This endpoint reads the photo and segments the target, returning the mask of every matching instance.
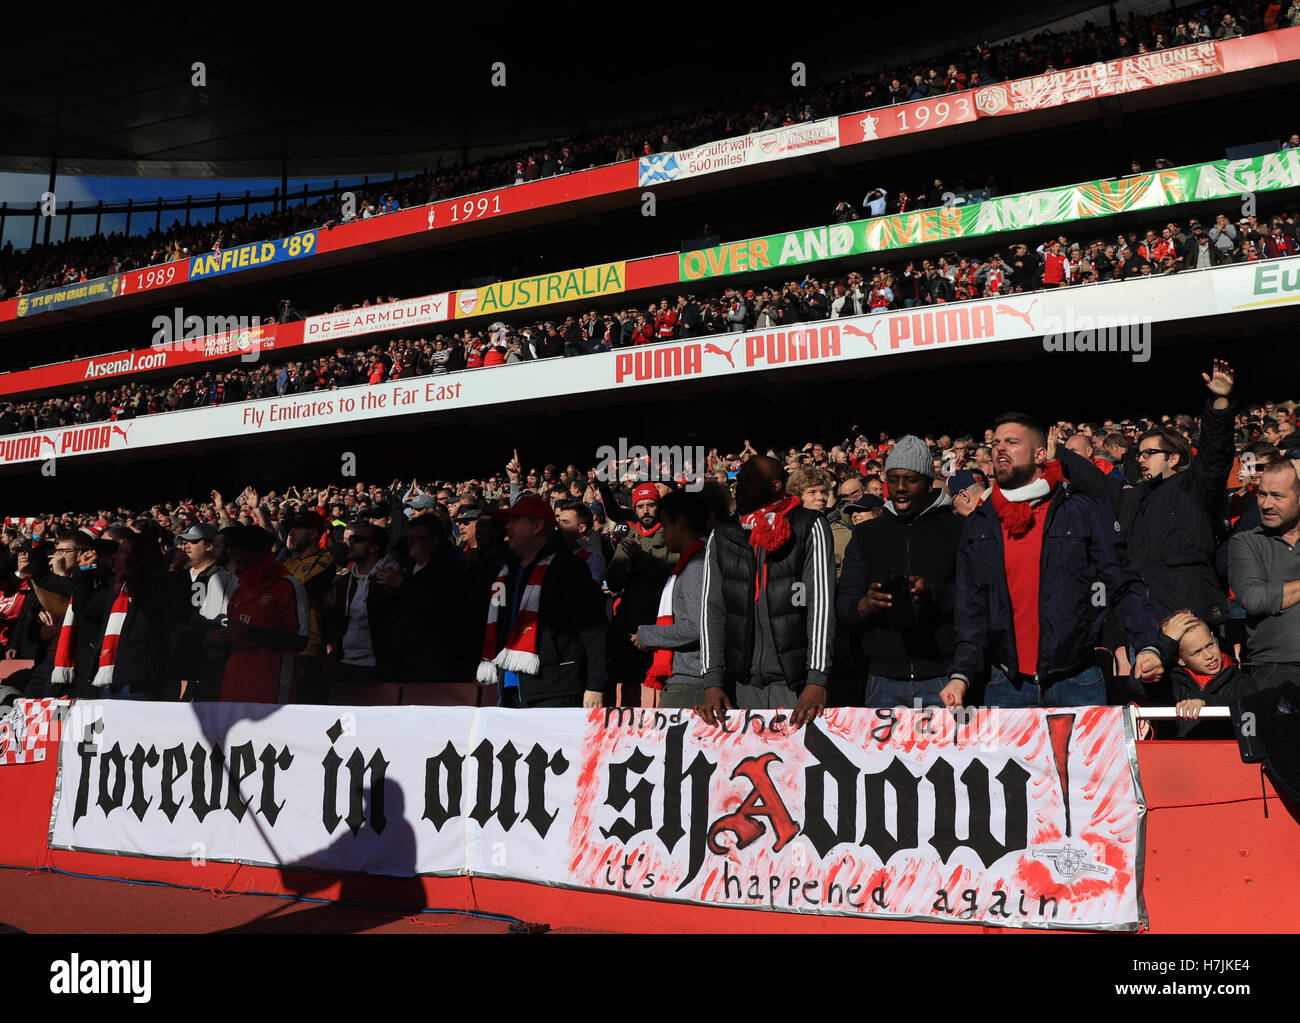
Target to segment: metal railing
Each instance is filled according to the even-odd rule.
[[[73,216],[95,216],[95,235],[100,235],[103,217],[126,214],[126,222],[123,234],[130,237],[132,217],[154,213],[154,232],[161,232],[163,213],[184,213],[184,225],[189,226],[193,210],[213,209],[213,221],[220,221],[222,208],[243,208],[242,217],[248,218],[253,205],[272,204],[272,213],[286,210],[292,205],[309,205],[313,199],[332,197],[351,189],[387,188],[403,181],[399,172],[394,172],[392,179],[366,176],[359,182],[350,184],[335,179],[331,185],[313,189],[305,181],[301,190],[283,190],[278,186],[268,193],[245,190],[243,194],[217,192],[212,195],[186,195],[184,199],[158,197],[157,202],[140,202],[131,197],[121,203],[102,200],[78,207],[73,199],[49,215],[42,214],[42,203],[36,201],[30,209],[0,202],[0,239],[4,234],[6,219],[16,217],[33,218],[31,246],[37,245],[41,222],[52,223],[55,218],[66,217],[63,242],[70,240]]]

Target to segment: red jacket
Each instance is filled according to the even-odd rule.
[[[1045,256],[1044,276],[1043,280],[1045,285],[1058,285],[1065,279],[1066,269],[1066,257],[1048,252]]]
[[[670,309],[657,314],[655,322],[657,336],[662,339],[670,339],[674,337],[677,318],[676,310]]]
[[[1273,258],[1294,254],[1296,250],[1295,242],[1284,233],[1270,235],[1263,240],[1264,249],[1267,256]]]
[[[227,614],[229,622],[280,634],[298,634],[304,648],[309,636],[308,605],[305,590],[269,554],[264,560],[238,576],[239,585],[229,599]],[[297,698],[294,689],[297,655],[293,650],[276,649],[246,640],[237,640],[231,645],[221,688],[221,700],[226,702],[285,703]]]

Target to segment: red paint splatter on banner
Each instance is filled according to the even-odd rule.
[[[699,874],[678,891],[687,875],[689,838],[680,839],[670,854],[655,832],[641,832],[627,844],[601,837],[598,822],[608,827],[614,816],[601,803],[609,764],[626,760],[638,747],[654,762],[644,776],[653,786],[654,828],[661,827],[664,746],[668,729],[654,726],[655,712],[606,728],[604,711],[593,714],[586,730],[573,823],[569,831],[571,881],[596,889],[796,912],[839,912],[996,923],[1105,922],[1132,905],[1137,841],[1132,782],[1118,708],[1078,710],[1063,763],[1053,761],[1051,727],[1044,712],[982,710],[960,725],[949,715],[898,708],[890,720],[863,708],[835,708],[818,721],[817,728],[855,764],[857,816],[844,841],[820,856],[803,830],[810,814],[804,785],[807,769],[815,763],[804,730],[768,727],[776,712],[753,713],[744,731],[745,711],[731,712],[727,733],[689,718],[682,768],[700,753],[717,765],[710,779],[708,824],[737,811],[756,788],[736,767],[770,753],[767,768],[773,789],[801,831],[778,851],[771,819],[754,815],[762,829],[743,850],[734,849],[735,835],[722,833],[725,855],[706,854]],[[940,757],[953,764],[957,787],[956,836],[969,835],[969,805],[961,770],[973,755],[982,759],[990,778],[994,835],[1000,838],[1004,791],[996,777],[1009,759],[1018,762],[1030,775],[1026,788],[1029,847],[986,867],[970,847],[958,844],[946,863],[938,859],[925,825],[933,797],[927,772]],[[901,849],[883,865],[872,848],[855,844],[863,836],[863,776],[883,771],[897,756],[915,779],[922,802],[920,848]],[[1066,883],[1046,852],[1064,845],[1085,846],[1110,869],[1107,877],[1086,873]],[[835,828],[839,783],[828,777],[821,816]],[[885,787],[887,826],[895,828],[895,788]],[[1043,896],[1060,902],[1043,917],[1038,902]],[[1064,835],[1067,798],[1076,837]]]

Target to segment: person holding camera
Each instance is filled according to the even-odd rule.
[[[55,662],[55,649],[69,601],[72,573],[77,571],[78,552],[90,542],[86,532],[64,528],[57,530],[52,549],[46,537],[32,538],[17,552],[15,563],[16,574],[26,580],[30,596],[23,603],[20,616],[5,648],[4,657],[33,661],[33,667],[27,671],[25,679],[19,680],[19,673],[11,674],[5,684],[21,688],[24,697],[34,699],[59,695],[51,683]],[[36,579],[48,580],[51,575],[65,591],[63,595],[40,586]]]
[[[836,605],[841,624],[857,634],[868,669],[864,705],[871,707],[942,705],[940,694],[948,683],[955,640],[953,613],[957,552],[964,522],[944,489],[933,487],[935,473],[930,449],[923,440],[910,434],[899,441],[886,462],[885,473],[890,499],[884,506],[884,514],[854,529],[841,569]]]

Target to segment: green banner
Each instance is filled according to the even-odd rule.
[[[1246,193],[1273,191],[1300,186],[1300,150],[1288,150],[1249,159],[1206,163],[1115,179],[995,198],[972,205],[937,208],[757,238],[679,254],[679,278],[683,282],[817,262],[843,257],[1049,226],[1130,211],[1174,206],[1188,202],[1240,197]]]

